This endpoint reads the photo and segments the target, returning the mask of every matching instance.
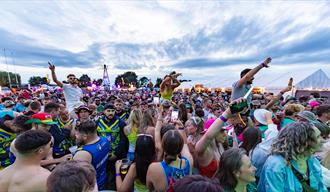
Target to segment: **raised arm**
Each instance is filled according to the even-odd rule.
[[[242,77],[241,78],[238,82],[238,86],[241,86],[251,79],[258,71],[265,67],[267,68],[269,63],[271,62],[271,58],[270,57],[268,58],[262,63],[257,66],[251,70],[246,74]]]
[[[49,62],[48,61],[49,67],[50,71],[51,69],[52,77],[53,81],[60,87],[63,87],[63,83],[62,83],[59,81],[58,81],[55,71],[55,65],[54,65]]]
[[[288,86],[280,91],[280,93],[275,97],[266,105],[265,109],[270,109],[276,102],[280,100],[281,96],[285,93],[292,90],[293,84],[292,86],[293,82],[293,78],[290,78],[288,84]]]
[[[161,104],[158,109],[158,116],[155,128],[155,144],[157,160],[161,161],[162,159],[163,151],[162,147],[161,134],[161,128],[163,124],[163,114],[162,116],[163,110]]]

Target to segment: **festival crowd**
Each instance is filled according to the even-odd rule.
[[[58,192],[116,191],[123,192],[163,191],[178,192],[277,192],[292,191],[297,192],[328,191],[330,187],[330,106],[317,92],[297,98],[290,95],[292,89],[293,79],[289,79],[287,85],[277,94],[268,92],[256,94],[252,92],[254,76],[260,71],[270,66],[271,58],[267,59],[252,69],[243,69],[238,79],[232,86],[232,92],[199,92],[193,89],[189,92],[174,91],[180,84],[179,77],[183,74],[172,72],[164,77],[159,90],[150,89],[99,91],[84,93],[78,85],[75,74],[68,74],[66,84],[56,78],[55,65],[49,64],[53,81],[63,89],[63,93],[56,91],[33,92],[27,89],[2,97],[0,107],[0,192],[35,192],[39,191]]]

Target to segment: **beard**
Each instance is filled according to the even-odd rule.
[[[76,140],[76,144],[77,146],[81,146],[85,144],[85,142],[81,140]]]

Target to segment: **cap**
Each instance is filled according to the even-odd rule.
[[[15,102],[11,100],[8,100],[4,102],[4,106],[6,107],[10,107],[15,105]]]
[[[267,121],[265,115],[265,114],[269,112],[270,111],[268,111],[264,109],[256,109],[254,112],[254,116],[255,120],[264,125],[267,125]]]
[[[104,110],[111,109],[115,109],[114,104],[112,103],[108,103],[104,106]]]
[[[88,106],[84,105],[81,105],[81,107],[80,105],[76,111],[77,114],[80,113],[81,110],[87,110],[90,114],[91,112],[91,111]]]
[[[52,120],[52,116],[50,114],[42,112],[32,115],[31,119],[26,122],[26,124],[31,124],[33,123],[38,124],[42,124],[51,125],[56,124],[58,123]]]

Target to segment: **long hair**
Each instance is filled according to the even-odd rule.
[[[242,163],[241,158],[242,160],[243,155],[245,155],[245,152],[237,148],[230,148],[223,153],[220,159],[219,166],[218,178],[223,188],[228,189],[235,189],[235,188],[238,183],[238,181],[234,173],[240,170]]]
[[[178,116],[180,121],[181,119],[181,121],[184,125],[185,123],[188,119],[187,111],[186,107],[184,103],[181,103],[179,106],[179,111]]]
[[[278,136],[274,141],[272,145],[272,146],[271,154],[277,154],[283,156],[287,162],[288,163],[292,160],[296,160],[298,155],[300,155],[306,152],[313,150],[314,147],[315,149],[315,144],[317,143],[317,139],[315,136],[315,132],[313,128],[314,127],[311,123],[301,122],[295,122],[286,126],[280,131]]]
[[[261,137],[261,132],[258,128],[252,127],[250,127],[246,129],[245,130],[243,133],[243,141],[240,147],[240,148],[244,148],[242,149],[246,150],[246,153],[249,154],[250,150],[254,149],[257,144],[261,142],[262,138]]]
[[[156,156],[155,144],[153,139],[151,135],[146,135],[142,134],[144,135],[139,135],[136,142],[135,154],[135,158],[137,177],[141,182],[141,183],[146,184],[146,176],[149,165],[155,160]]]
[[[152,115],[152,111],[151,110],[147,110],[147,111],[143,113],[142,121],[141,123],[141,127],[143,131],[144,133],[145,131],[146,130],[148,126],[155,127],[155,123]]]
[[[128,120],[128,124],[126,130],[127,128],[128,133],[132,131],[133,128],[136,128],[138,132],[141,128],[142,120],[142,113],[140,109],[133,109],[130,114]]]
[[[164,156],[166,164],[170,164],[171,162],[176,160],[177,156],[180,155],[182,149],[184,144],[183,138],[177,130],[168,130],[164,135],[162,139],[162,146],[164,150],[165,154]]]
[[[197,128],[197,134],[200,135],[200,134],[204,129],[204,120],[201,118],[197,116],[192,116],[190,119],[192,123],[193,126]]]

